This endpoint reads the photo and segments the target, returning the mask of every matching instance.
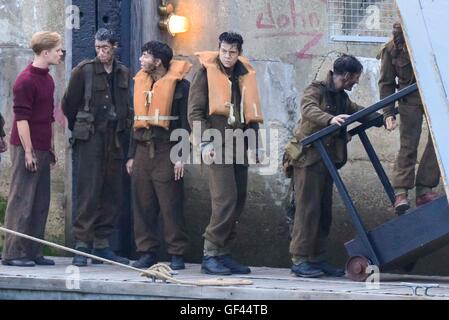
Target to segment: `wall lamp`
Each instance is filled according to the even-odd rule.
[[[161,0],[161,3],[158,8],[158,12],[160,17],[159,25],[159,29],[167,31],[173,36],[179,33],[183,33],[188,31],[189,27],[189,21],[187,17],[181,16],[174,14],[174,5],[167,3],[167,0]]]

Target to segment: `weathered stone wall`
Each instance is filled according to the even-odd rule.
[[[33,54],[29,47],[32,34],[42,30],[56,31],[64,37],[65,9],[64,0],[43,1],[39,0],[0,0],[0,111],[5,118],[8,137],[13,118],[12,105],[12,88],[17,75],[33,60]],[[65,148],[64,127],[65,121],[60,108],[60,103],[65,86],[65,66],[62,62],[58,67],[51,67],[51,73],[56,85],[55,95],[56,141],[56,149],[59,162],[52,172],[51,188],[52,192],[50,212],[47,225],[47,238],[64,243],[64,178]],[[4,197],[8,195],[10,179],[10,163],[8,152],[3,157],[0,167],[0,194]]]

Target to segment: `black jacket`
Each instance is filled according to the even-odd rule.
[[[62,101],[62,109],[68,121],[68,127],[72,131],[78,111],[83,109],[84,103],[85,74],[84,69],[87,64],[93,64],[92,75],[92,94],[90,102],[91,111],[95,116],[95,122],[102,121],[108,109],[113,108],[119,121],[119,126],[124,126],[127,120],[131,123],[132,114],[129,95],[130,74],[128,68],[118,61],[114,61],[113,71],[114,75],[113,88],[110,88],[106,72],[100,61],[97,58],[92,60],[85,60],[73,69],[68,86]],[[120,128],[116,131],[119,131],[126,128]]]

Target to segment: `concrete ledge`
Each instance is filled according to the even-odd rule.
[[[255,284],[247,286],[209,286],[183,285],[159,282],[155,283],[131,271],[108,265],[90,265],[85,268],[79,268],[79,289],[69,289],[68,284],[73,286],[75,277],[73,271],[78,271],[70,265],[71,258],[55,258],[57,265],[53,267],[47,267],[21,268],[0,266],[0,299],[17,300],[101,300],[204,299],[237,300],[333,300],[436,299],[449,299],[449,279],[438,278],[439,287],[429,289],[428,296],[424,295],[424,290],[418,291],[418,295],[414,295],[413,288],[428,283],[437,283],[436,278],[428,277],[419,277],[419,282],[413,281],[413,276],[408,276],[409,283],[404,283],[404,276],[382,275],[383,280],[378,289],[369,289],[365,283],[356,283],[344,278],[334,278],[304,279],[293,276],[288,269],[260,268],[252,268],[252,274],[243,276],[231,276],[235,278],[252,280]],[[179,272],[177,279],[195,282],[201,279],[213,279],[218,277],[200,274],[200,265],[188,264],[186,269]]]

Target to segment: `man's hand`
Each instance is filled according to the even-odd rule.
[[[202,150],[202,157],[203,161],[207,164],[212,164],[214,160],[215,154],[213,143],[212,142],[205,145]]]
[[[33,173],[37,171],[38,167],[38,162],[36,157],[33,151],[28,151],[26,152],[25,153],[25,166],[28,171],[33,172]]]
[[[7,151],[8,149],[8,145],[6,141],[3,137],[0,137],[0,153],[3,153]]]
[[[133,169],[134,159],[129,159],[126,164],[126,169],[128,174],[131,175],[132,175]]]
[[[181,180],[183,178],[184,174],[184,164],[181,162],[179,161],[175,163],[174,167],[175,181]]]
[[[393,131],[397,126],[397,122],[395,118],[396,117],[390,116],[385,120],[386,128],[389,131]]]
[[[341,126],[346,120],[351,115],[344,114],[340,114],[331,119],[330,123],[331,125],[335,124],[339,126]]]

